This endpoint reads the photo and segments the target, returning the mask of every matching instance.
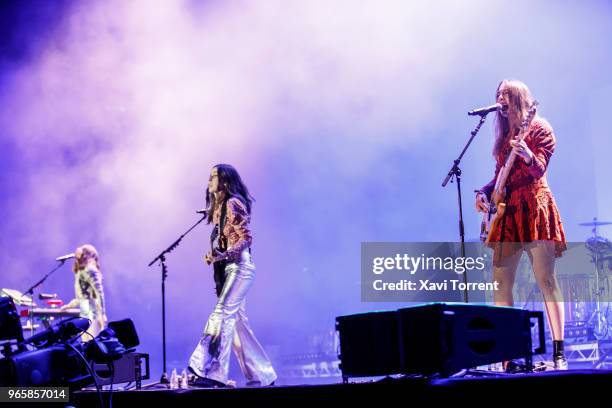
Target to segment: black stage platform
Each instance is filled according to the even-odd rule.
[[[355,380],[346,384],[283,386],[256,388],[153,390],[113,391],[112,396],[112,407],[142,408],[149,406],[203,406],[208,403],[277,402],[296,404],[319,402],[343,404],[367,401],[408,404],[439,402],[466,402],[483,403],[506,402],[510,404],[549,404],[553,402],[572,402],[578,399],[577,404],[582,405],[586,402],[604,402],[609,399],[609,392],[612,385],[612,370],[572,370],[563,372],[550,371],[532,374],[525,374],[473,376],[469,373],[466,377],[443,379],[404,378],[387,378],[374,382],[359,382]],[[73,404],[78,407],[94,407],[99,406],[97,393],[89,391],[75,392]],[[103,392],[106,406],[109,392]]]

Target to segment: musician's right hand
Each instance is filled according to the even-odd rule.
[[[475,207],[478,213],[479,212],[487,212],[489,209],[489,202],[485,194],[480,192],[476,196]]]

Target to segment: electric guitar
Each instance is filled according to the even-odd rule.
[[[505,198],[506,192],[506,182],[517,155],[513,148],[504,165],[498,173],[495,186],[491,195],[491,199],[489,203],[489,209],[484,214],[481,226],[481,232],[480,237],[482,242],[489,243],[492,237],[492,232],[496,230],[504,215],[506,208]],[[530,125],[536,114],[536,110],[538,103],[535,100],[529,109],[525,119],[522,121],[519,133],[514,140],[522,141],[526,137]]]

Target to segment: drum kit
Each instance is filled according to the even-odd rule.
[[[557,277],[564,301],[566,327],[580,327],[588,331],[590,337],[599,340],[612,338],[612,242],[604,237],[598,234],[598,227],[612,225],[611,221],[600,221],[595,217],[593,221],[577,224],[584,227],[591,227],[592,234],[584,243],[584,248],[572,247],[572,252],[563,267],[558,268],[557,272],[563,271]],[[526,301],[524,307],[537,307],[539,289],[534,279],[529,260],[524,255],[519,262],[518,270],[526,273],[518,273],[516,277],[515,298],[522,298]]]

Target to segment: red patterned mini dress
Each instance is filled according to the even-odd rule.
[[[560,257],[567,248],[565,235],[558,209],[546,179],[546,171],[555,147],[556,141],[552,128],[548,122],[542,118],[537,117],[531,123],[526,136],[524,140],[534,155],[529,166],[518,156],[515,161],[506,182],[506,209],[503,217],[497,228],[492,232],[490,241],[491,247],[496,248],[500,242],[525,244],[536,241],[555,241],[555,256]],[[503,152],[498,156],[494,178],[480,190],[490,199],[499,172],[512,148],[508,144]]]

